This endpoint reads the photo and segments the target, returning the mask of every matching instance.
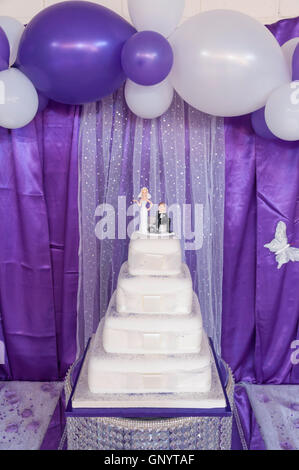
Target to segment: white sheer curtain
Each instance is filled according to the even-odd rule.
[[[80,276],[78,298],[78,343],[80,352],[96,328],[100,318],[104,315],[111,295],[116,286],[120,266],[127,258],[128,238],[114,239],[97,240],[94,227],[99,219],[96,209],[100,204],[109,204],[115,208],[116,218],[124,214],[134,198],[138,195],[141,187],[146,186],[150,189],[153,203],[158,203],[165,200],[170,208],[176,231],[181,231],[185,260],[190,267],[195,291],[199,296],[205,329],[213,340],[217,351],[220,352],[222,296],[223,241],[225,173],[225,149],[223,120],[199,112],[189,106],[176,94],[170,110],[160,118],[150,121],[137,118],[128,110],[124,100],[122,88],[116,94],[101,101],[84,107],[81,120],[79,172],[80,243]],[[119,227],[119,219],[116,219],[116,232]]]

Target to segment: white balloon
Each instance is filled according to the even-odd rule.
[[[271,132],[280,139],[288,141],[294,141],[299,140],[299,81],[294,81],[289,84],[285,84],[274,91],[268,99],[265,109],[265,116],[266,122]]]
[[[296,48],[299,43],[299,37],[290,40],[283,44],[282,48],[281,48],[287,63],[289,70],[290,75],[290,79],[292,79],[293,67],[292,65],[293,55]]]
[[[166,37],[168,37],[174,30],[179,23],[182,17],[185,5],[185,0],[128,0],[128,5],[130,16],[134,25],[138,31],[151,30],[159,33]]]
[[[235,11],[225,10],[206,11],[184,22],[168,39],[174,50],[174,65],[170,75],[171,82],[176,90],[186,102],[199,110],[213,115],[224,116],[235,116],[247,114],[263,107],[272,91],[282,84],[290,81],[288,70],[279,44],[266,27],[256,20],[244,14]]]
[[[14,129],[23,127],[33,120],[38,110],[38,95],[35,88],[29,79],[21,72],[17,69],[11,67],[10,69],[0,72],[0,126],[10,129]]]
[[[174,90],[168,79],[154,86],[142,86],[135,83],[128,79],[125,86],[125,96],[127,104],[133,113],[142,118],[147,119],[153,119],[159,117],[167,111],[173,101]]]
[[[0,16],[0,25],[6,34],[10,45],[10,66],[14,64],[16,60],[18,52],[19,43],[25,27],[24,25],[14,18],[6,16]]]

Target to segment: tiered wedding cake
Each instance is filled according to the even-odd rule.
[[[208,392],[211,387],[211,360],[210,349],[207,337],[202,327],[202,319],[198,299],[192,288],[192,281],[188,267],[182,263],[180,242],[172,233],[156,234],[135,232],[130,242],[128,262],[123,265],[120,272],[116,291],[113,295],[105,317],[101,321],[94,338],[91,348],[88,365],[88,383],[90,391],[95,394],[132,393],[142,394],[147,393],[165,393]]]

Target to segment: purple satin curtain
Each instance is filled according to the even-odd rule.
[[[246,390],[243,386],[237,385],[235,388],[234,401],[235,399],[235,410],[234,415],[235,415],[232,441],[234,445],[236,439],[235,434],[241,441],[243,450],[266,450],[265,444],[259,429],[259,427],[252,409],[250,403]],[[236,445],[235,449],[240,449]]]
[[[38,114],[35,120],[24,128],[12,131],[0,127],[0,306],[2,329],[6,350],[6,364],[0,367],[1,378],[16,380],[55,380],[62,378],[75,357],[76,341],[76,297],[78,278],[78,240],[77,175],[79,108],[72,107],[51,103],[49,108],[42,114]]]
[[[299,262],[289,263],[278,270],[274,255],[263,246],[273,239],[278,221],[286,222],[289,243],[299,249],[299,142],[290,143],[284,142],[280,143],[268,141],[254,135],[250,122],[250,115],[240,118],[226,119],[226,196],[225,219],[222,341],[222,352],[224,359],[231,365],[237,381],[246,381],[254,383],[299,383],[299,366],[291,363],[291,342],[299,338],[299,321]],[[294,37],[299,36],[299,17],[281,21],[269,27],[281,44]]]

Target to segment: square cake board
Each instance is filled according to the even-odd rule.
[[[232,412],[223,381],[221,377],[220,370],[216,354],[211,339],[209,339],[212,356],[212,384],[210,392],[204,393],[188,393],[134,394],[94,394],[89,391],[87,378],[89,353],[90,349],[91,339],[86,348],[72,391],[65,413],[67,417],[111,417],[145,419],[149,419],[183,417],[228,417],[232,416]]]

